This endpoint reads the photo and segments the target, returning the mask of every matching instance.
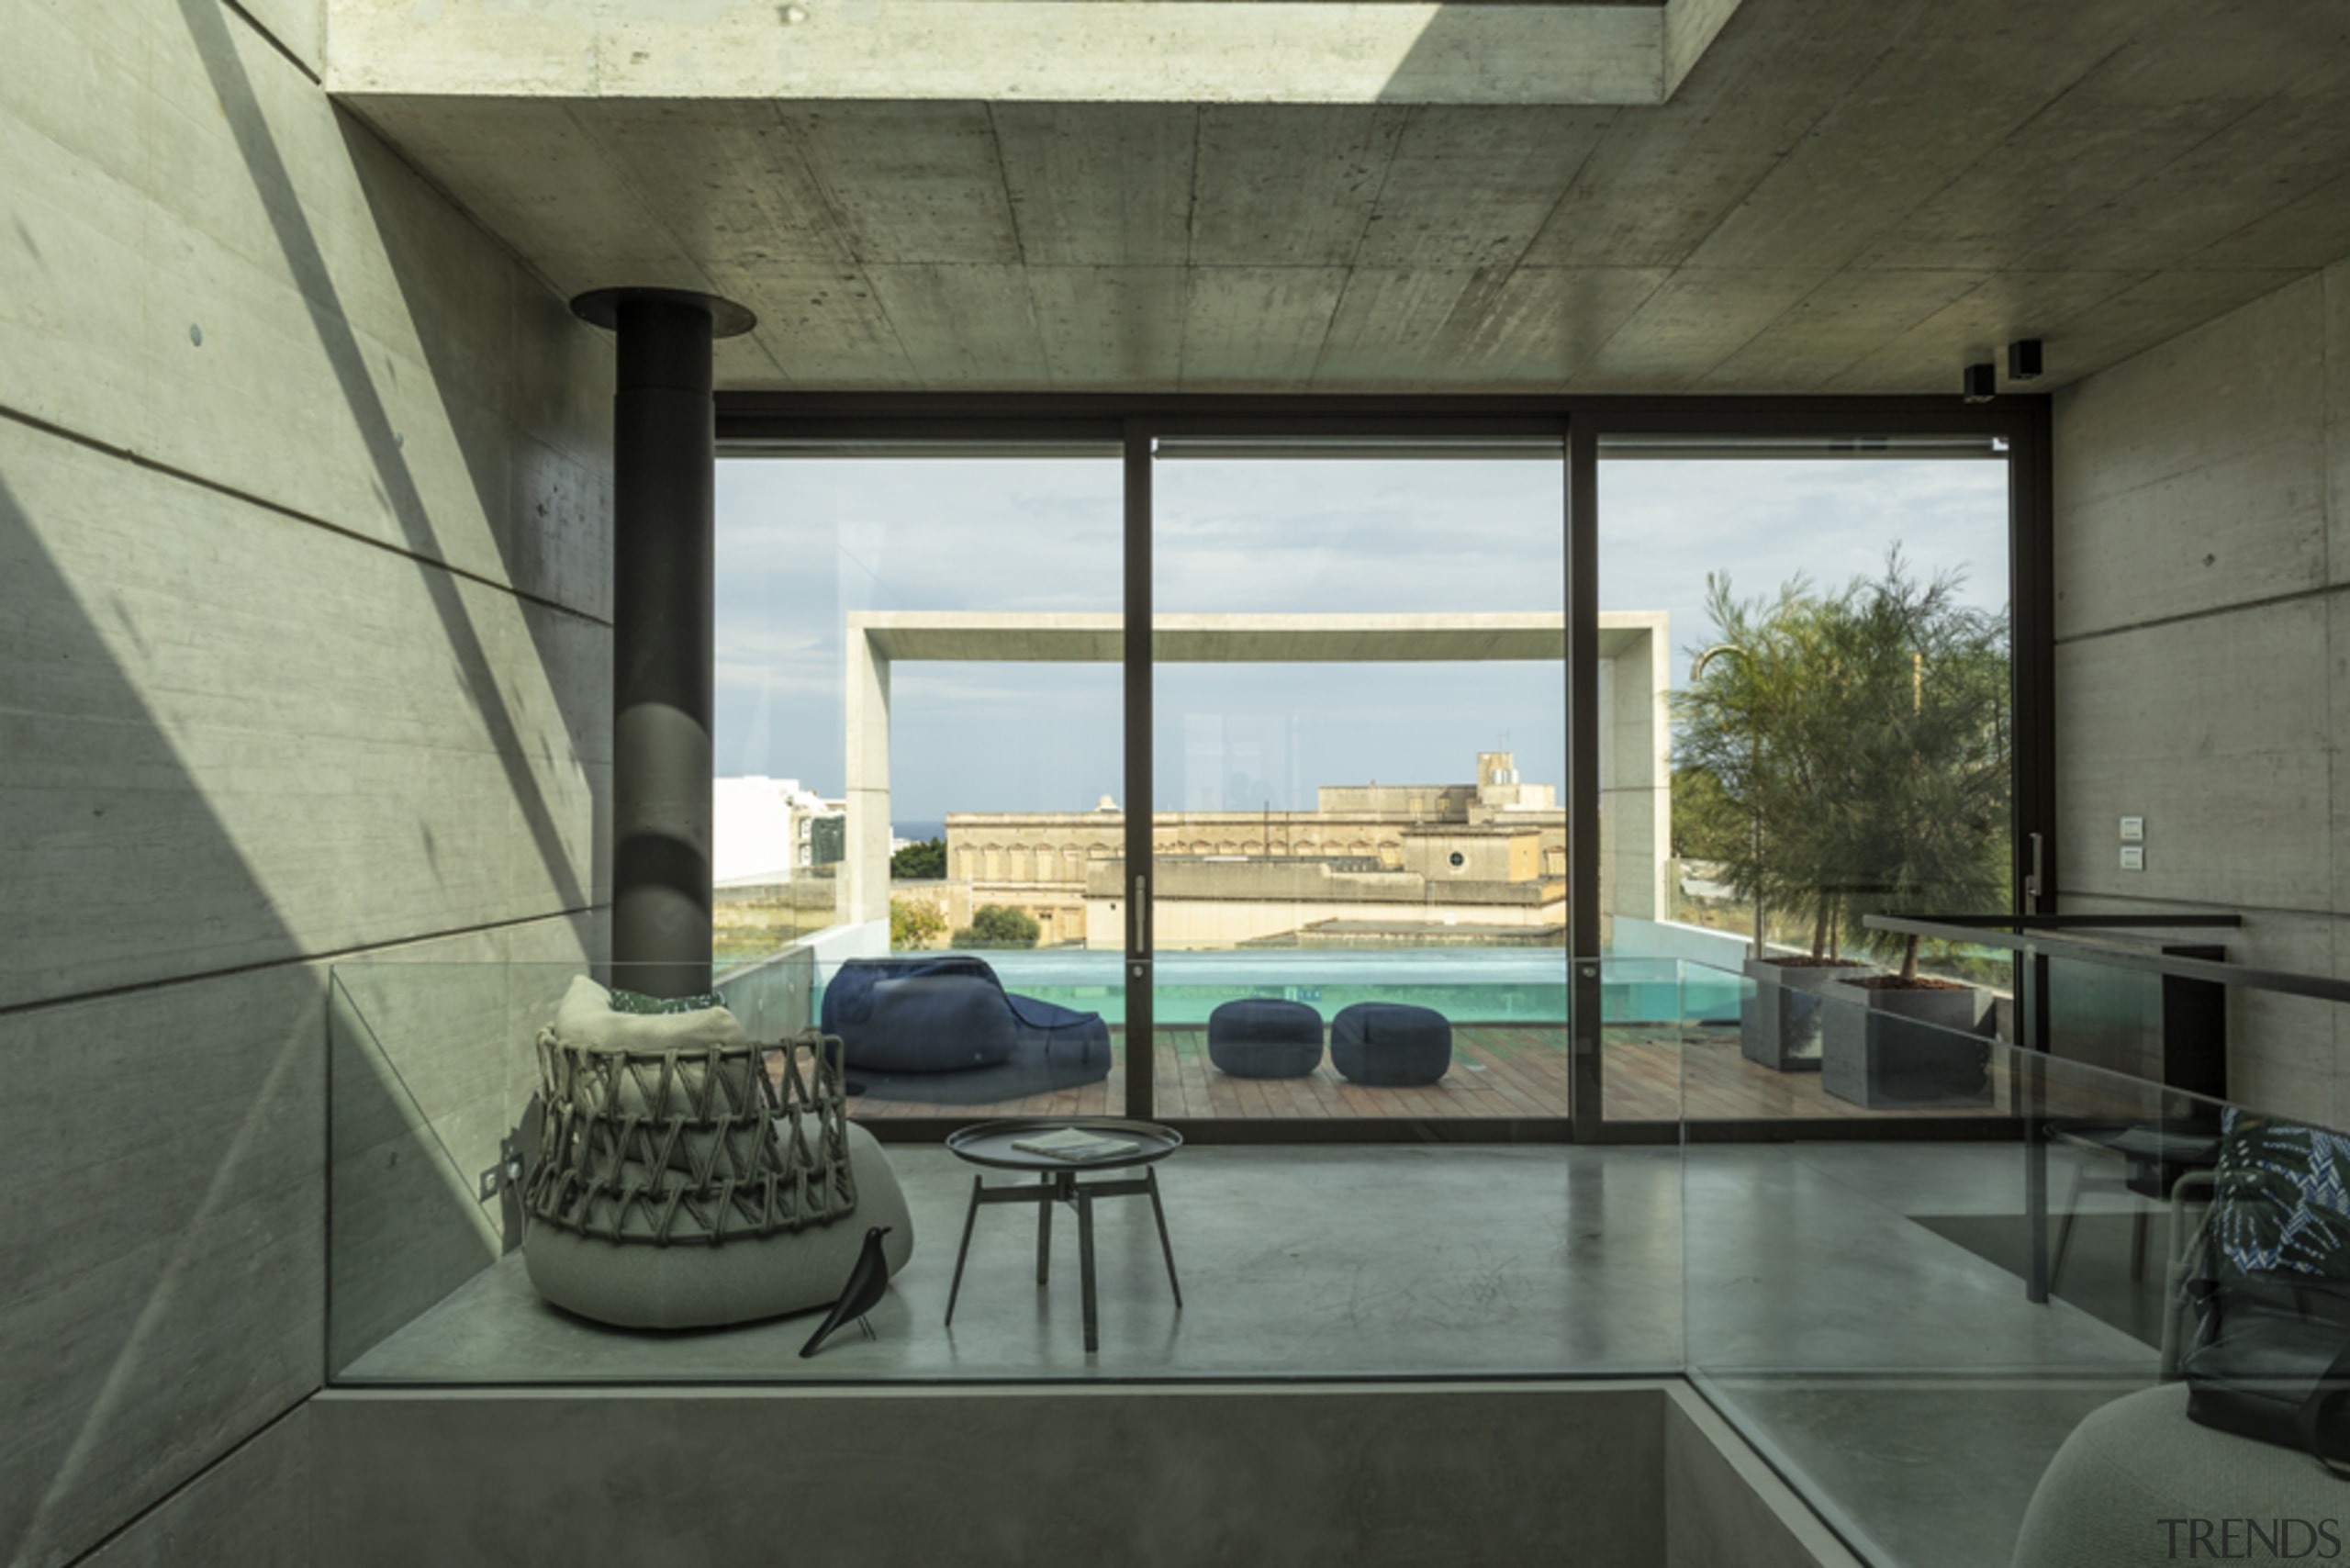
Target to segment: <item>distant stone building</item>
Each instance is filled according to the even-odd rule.
[[[1348,925],[1348,939],[1564,942],[1567,869],[1566,823],[1552,786],[1520,783],[1506,752],[1480,753],[1475,784],[1322,786],[1314,812],[1159,812],[1154,818],[1156,943],[1166,949],[1315,942],[1334,921]],[[969,887],[972,904],[999,903],[1024,910],[1040,923],[1043,943],[1115,948],[1124,940],[1124,813],[1106,797],[1092,812],[1062,813],[951,813],[946,820],[949,879]]]

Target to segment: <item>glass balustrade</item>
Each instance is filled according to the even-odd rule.
[[[614,1327],[550,1303],[533,1274],[531,1173],[567,1135],[517,1134],[584,977],[626,990],[628,974],[580,964],[342,963],[331,975],[330,1381],[343,1386],[1250,1378],[1685,1376],[1867,1561],[1925,1567],[2005,1562],[2036,1484],[2069,1432],[2093,1410],[2157,1386],[2196,1331],[2185,1287],[2224,1146],[2255,1126],[2252,1112],[2003,1041],[2008,998],[1925,993],[1953,1014],[1925,1018],[1900,988],[1783,989],[1686,959],[1609,960],[1600,1046],[1610,1094],[1645,1094],[1653,1117],[1608,1125],[1613,1141],[1579,1144],[1192,1142],[1147,1166],[1071,1171],[1069,1188],[1132,1182],[1090,1201],[1096,1350],[1086,1350],[1077,1204],[1034,1201],[1055,1176],[970,1162],[934,1138],[897,1142],[850,1044],[840,1078],[861,1184],[857,1208],[802,1228],[859,1225],[887,1208],[913,1241],[888,1290],[813,1358],[800,1355],[855,1248],[836,1241],[808,1311],[688,1332]],[[804,945],[721,974],[718,988],[750,1044],[778,1048],[820,1020],[838,967]],[[1116,1019],[1117,986],[1041,954],[1002,967],[1003,991]],[[1309,980],[1234,969],[1237,955],[1201,955],[1201,973],[1161,984],[1162,1008],[1198,1011]],[[1505,975],[1382,978],[1461,1016],[1500,1017],[1540,993]],[[703,1226],[664,1242],[597,1238],[594,1246],[652,1275],[771,1240]],[[1018,1114],[1058,1126],[1091,1109],[1070,1088],[967,1108],[971,1123]],[[736,1075],[670,1151],[690,1168],[749,1078]],[[1782,1115],[1718,1114],[1729,1085],[1785,1083]],[[1740,1038],[1795,1009],[1794,1048],[1773,1061],[1746,1051]],[[778,1103],[816,1060],[752,1053]],[[1341,967],[1315,976],[1326,1006],[1352,982]],[[649,1087],[602,1091],[609,1122]]]

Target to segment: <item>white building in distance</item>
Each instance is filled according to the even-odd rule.
[[[814,824],[821,819],[843,817],[845,804],[840,800],[825,800],[793,778],[745,776],[713,779],[712,870],[714,886],[721,888],[789,882],[815,866]]]

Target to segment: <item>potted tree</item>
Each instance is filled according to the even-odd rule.
[[[1961,604],[1955,573],[1920,583],[1908,574],[1896,549],[1882,578],[1848,596],[1824,622],[1816,679],[1842,735],[1818,801],[1830,889],[1853,925],[1869,914],[1910,915],[2007,907],[2010,795],[2009,665],[2005,615]],[[1972,985],[1920,973],[1919,937],[1890,938],[1898,961],[1891,973],[1841,978],[1822,989],[1823,1087],[1830,1093],[1871,1107],[1986,1102],[1991,994]]]
[[[1826,634],[1843,605],[1814,596],[1800,577],[1784,586],[1774,600],[1738,601],[1726,577],[1708,575],[1707,609],[1723,640],[1694,654],[1691,685],[1678,697],[1677,775],[1707,781],[1706,795],[1719,801],[1694,824],[1695,850],[1718,863],[1733,893],[1752,905],[1753,949],[1742,967],[1751,984],[1740,1000],[1741,1054],[1777,1070],[1818,1070],[1822,1060],[1818,991],[1829,981],[1865,965],[1841,956],[1838,941],[1843,925],[1832,890],[1833,844],[1818,807],[1819,787],[1832,758],[1836,726],[1822,722],[1813,678]],[[1810,921],[1809,951],[1773,947],[1768,938],[1769,911],[1798,911]]]

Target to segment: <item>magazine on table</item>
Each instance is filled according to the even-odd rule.
[[[1137,1149],[1139,1145],[1131,1140],[1109,1137],[1075,1127],[1066,1127],[1052,1132],[1017,1140],[1012,1145],[1014,1148],[1071,1161],[1098,1160],[1129,1153]]]

